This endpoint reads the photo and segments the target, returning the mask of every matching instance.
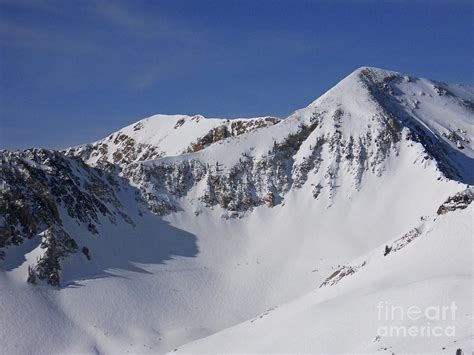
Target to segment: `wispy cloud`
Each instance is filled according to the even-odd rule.
[[[130,30],[134,30],[145,27],[147,23],[147,19],[141,15],[133,14],[128,10],[121,6],[117,3],[100,1],[96,4],[95,9],[97,15],[99,15],[109,22],[116,25]]]
[[[177,41],[187,43],[196,43],[201,40],[205,31],[202,28],[198,30],[187,28],[185,24],[178,24],[163,17],[156,13],[148,14],[134,9],[119,1],[109,1],[99,0],[92,2],[66,3],[70,5],[65,6],[63,2],[50,1],[8,0],[0,0],[0,7],[15,9],[24,13],[28,12],[33,15],[37,13],[48,13],[55,18],[60,19],[65,23],[69,20],[76,18],[78,14],[93,21],[92,23],[99,28],[105,26],[118,28],[124,34],[139,36],[143,40],[162,40]],[[21,22],[6,17],[4,12],[0,10],[1,30],[3,39],[10,37],[9,44],[14,45],[14,40],[18,40],[19,45],[41,46],[45,43],[33,43],[39,39],[44,38],[55,40],[70,36],[70,43],[79,41],[80,30],[69,31],[73,28],[64,27],[54,32],[45,31],[39,24],[35,25],[25,21]],[[75,37],[71,32],[76,33]]]
[[[132,75],[130,82],[133,88],[139,90],[146,89],[150,87],[155,84],[158,80],[160,75],[163,71],[163,66],[159,64],[148,68],[142,72],[138,74]]]
[[[122,30],[139,36],[144,39],[159,40],[171,40],[189,43],[196,43],[203,40],[206,32],[204,28],[194,29],[188,28],[187,24],[168,20],[155,11],[152,16],[143,12],[139,12],[126,6],[123,3],[117,2],[98,1],[94,9],[96,15],[107,24],[116,26]]]
[[[15,17],[3,17],[0,12],[0,45],[4,47],[30,48],[34,55],[36,49],[63,55],[59,60],[70,61],[78,68],[84,63],[94,63],[95,73],[116,71],[113,78],[136,90],[145,90],[154,86],[170,73],[197,72],[202,67],[216,66],[219,71],[224,67],[233,69],[240,68],[258,61],[258,58],[246,57],[247,52],[254,53],[256,48],[261,56],[309,53],[317,48],[316,41],[310,41],[295,34],[284,32],[278,34],[262,27],[243,42],[241,31],[228,31],[224,36],[203,24],[196,24],[178,17],[167,17],[161,12],[159,6],[144,5],[136,6],[133,2],[96,0],[92,2],[67,2],[67,7],[61,1],[0,0],[0,5],[20,10],[24,13],[28,12],[33,21],[26,21],[24,15],[21,22]],[[114,62],[114,66],[106,65],[108,58]],[[39,21],[42,19],[52,19],[51,23]],[[71,53],[78,55],[71,61]],[[117,64],[117,58],[121,58],[122,64]],[[150,6],[148,13],[146,6]],[[238,47],[234,43],[240,43]]]
[[[0,6],[8,6],[25,9],[32,10],[37,10],[49,12],[56,12],[60,11],[60,7],[57,2],[45,0],[37,0],[33,1],[29,0],[0,0]]]
[[[190,28],[188,23],[182,23],[178,20],[171,20],[164,17],[155,11],[151,15],[144,12],[139,12],[120,2],[99,1],[95,6],[94,13],[97,19],[107,25],[115,27],[123,33],[134,37],[146,46],[151,46],[159,56],[155,57],[148,63],[137,69],[132,73],[129,81],[132,88],[138,90],[144,90],[155,85],[163,74],[177,69],[183,62],[183,56],[191,56],[209,43],[208,31],[202,27],[198,29]]]
[[[96,52],[101,49],[91,41],[86,38],[61,32],[48,30],[32,26],[28,26],[6,20],[0,21],[0,45],[4,47],[13,47],[20,48],[41,49],[51,51],[62,52],[87,53]]]
[[[98,62],[103,63],[103,58],[109,56],[113,58],[122,55],[127,56],[132,69],[118,73],[123,82],[128,82],[131,87],[137,90],[144,90],[154,85],[164,71],[169,71],[175,61],[173,59],[174,53],[183,49],[199,46],[205,43],[203,30],[190,30],[188,26],[176,23],[172,20],[163,17],[158,13],[148,14],[126,3],[118,1],[102,1],[71,3],[67,7],[61,2],[52,1],[0,0],[0,9],[9,11],[0,11],[0,46],[5,50],[18,48],[30,50],[33,56],[37,51],[50,52],[66,61],[70,60],[70,54],[88,55],[87,62],[91,61],[91,57],[97,56]],[[131,42],[126,47],[113,39],[129,37]],[[140,55],[132,57],[133,48],[140,49]],[[41,22],[34,19],[51,18],[52,22]],[[22,13],[21,17],[9,16],[9,13]],[[91,36],[95,27],[99,36]],[[83,17],[78,22],[78,16]],[[74,60],[76,64],[81,60]]]

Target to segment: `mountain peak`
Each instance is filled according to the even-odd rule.
[[[471,278],[463,278],[440,286],[439,279],[448,274],[464,276],[472,258],[469,246],[472,240],[471,215],[472,191],[462,192],[464,183],[473,184],[474,89],[411,77],[377,68],[363,67],[353,72],[312,104],[283,120],[272,117],[226,120],[182,115],[155,115],[124,128],[99,141],[63,151],[36,149],[13,152],[0,150],[0,282],[2,289],[2,313],[0,327],[10,341],[2,348],[6,353],[57,352],[121,352],[125,346],[132,352],[148,351],[163,353],[188,342],[264,313],[248,322],[248,333],[237,331],[234,339],[250,338],[259,331],[272,337],[267,343],[288,339],[287,324],[295,325],[294,339],[308,333],[308,349],[278,347],[269,350],[293,352],[300,350],[328,350],[312,347],[315,339],[335,339],[338,346],[347,329],[362,328],[351,324],[334,334],[344,319],[367,319],[365,335],[354,336],[342,352],[370,346],[370,352],[394,345],[393,340],[374,338],[372,318],[361,316],[392,292],[407,305],[414,303],[411,295],[425,289],[428,306],[453,299],[468,316],[471,302],[467,292],[457,292],[461,280],[468,290]],[[271,308],[305,294],[325,307],[302,312],[299,304],[288,313],[285,306]],[[456,320],[458,340],[469,339],[471,328],[467,322]],[[291,318],[272,318],[280,313],[304,315],[304,328]],[[64,332],[53,334],[43,325],[46,318]],[[433,298],[437,290],[453,292],[446,298]],[[270,328],[275,324],[284,324],[279,337]],[[371,295],[360,308],[361,297],[354,298],[354,293]],[[251,349],[227,349],[248,352],[267,350],[258,346]],[[347,310],[362,309],[356,317],[347,317]],[[339,313],[326,309],[326,304],[336,304]],[[381,294],[372,292],[382,285],[388,285]],[[437,351],[449,341],[441,338]],[[393,283],[408,286],[401,292]],[[41,287],[25,287],[26,281]],[[59,288],[52,292],[44,283]],[[20,339],[17,334],[34,334]],[[427,280],[437,280],[427,288]],[[324,322],[313,322],[322,315]],[[317,324],[313,332],[304,331]],[[58,349],[56,341],[65,343]],[[213,342],[208,349],[217,350]]]
[[[370,72],[375,73],[379,75],[384,76],[396,74],[401,74],[399,73],[394,71],[376,67],[368,66],[362,66],[356,69],[350,74],[348,75],[356,74],[358,75],[365,72]]]

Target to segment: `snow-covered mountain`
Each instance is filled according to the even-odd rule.
[[[217,119],[208,118],[198,115],[194,116],[178,115],[154,115],[122,129],[97,142],[67,149],[65,154],[79,157],[90,165],[105,168],[115,165],[122,167],[133,162],[137,162],[199,151],[212,144],[229,137],[234,137],[250,131],[279,123],[280,119],[271,116],[266,117],[247,119]]]
[[[474,88],[407,76],[399,73],[364,67],[355,71],[315,101],[285,119],[266,117],[250,119],[209,119],[202,116],[157,115],[140,121],[94,143],[57,151],[41,149],[0,153],[1,198],[0,203],[0,288],[2,292],[0,334],[5,352],[160,352],[174,350],[216,352],[374,352],[379,350],[401,352],[438,352],[472,348],[472,227],[472,188],[474,180]],[[444,335],[431,342],[422,337],[377,337],[377,302],[390,301],[404,307],[442,305],[453,301],[458,306],[454,337]],[[396,324],[412,324],[405,319]]]

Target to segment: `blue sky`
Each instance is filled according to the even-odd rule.
[[[296,0],[280,1],[246,0],[234,1],[144,1],[82,1],[0,0],[0,148],[14,149],[32,147],[59,148],[92,141],[144,117],[157,113],[202,114],[209,117],[243,117],[269,114],[284,117],[296,109],[304,107],[357,67],[374,66],[444,81],[471,84],[473,80],[473,43],[474,1],[363,1],[310,1]]]

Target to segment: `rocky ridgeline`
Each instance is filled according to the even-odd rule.
[[[50,284],[57,284],[55,275],[51,280],[51,268],[58,270],[59,260],[77,249],[75,241],[63,228],[62,218],[68,217],[86,226],[90,233],[97,234],[97,226],[100,222],[100,216],[108,217],[111,223],[116,223],[117,217],[130,224],[134,223],[123,210],[122,206],[115,193],[122,188],[120,178],[90,167],[80,160],[66,157],[59,152],[42,149],[30,149],[23,151],[0,151],[0,252],[8,246],[21,244],[26,240],[43,233],[42,247],[44,252],[37,265],[31,270],[38,270],[38,278],[47,280]],[[45,265],[51,261],[51,266]]]
[[[330,199],[335,195],[341,176],[349,176],[355,189],[360,189],[364,175],[370,173],[380,176],[385,169],[384,163],[391,154],[399,154],[399,141],[404,140],[421,143],[425,150],[424,159],[434,159],[440,169],[447,177],[460,179],[460,174],[450,158],[452,152],[449,146],[425,127],[419,124],[402,106],[398,98],[399,94],[396,84],[414,79],[394,73],[381,75],[370,67],[357,72],[357,79],[372,104],[371,117],[367,117],[367,128],[355,136],[350,130],[351,108],[337,102],[328,105],[318,104],[311,108],[308,119],[303,119],[298,129],[279,142],[268,147],[268,153],[262,156],[252,155],[252,147],[243,146],[241,156],[235,165],[228,167],[215,162],[202,161],[199,157],[173,160],[160,159],[164,154],[155,147],[148,147],[119,132],[98,143],[69,149],[66,154],[75,156],[107,171],[116,171],[139,189],[139,198],[147,203],[152,212],[161,215],[176,211],[179,207],[178,199],[184,197],[195,186],[204,184],[203,190],[197,198],[207,206],[220,206],[228,212],[227,216],[241,216],[254,207],[263,204],[270,206],[280,203],[291,188],[301,188],[307,181],[310,173],[318,176],[313,181],[313,197],[317,199],[325,189]],[[267,134],[263,128],[278,124],[281,120],[271,117],[252,120],[226,120],[192,143],[183,153],[193,153],[198,152],[217,142],[259,129],[258,133]],[[174,129],[179,130],[187,121],[183,117],[176,122]],[[441,83],[433,90],[439,95],[446,95]],[[140,121],[134,127],[134,131],[145,129]],[[107,141],[115,149],[112,155],[108,152]],[[194,115],[190,120],[199,121],[206,118]],[[156,160],[151,164],[139,164],[148,160]]]
[[[150,144],[145,144],[137,142],[132,138],[120,132],[118,134],[112,135],[106,139],[98,142],[81,146],[70,148],[64,151],[65,155],[78,158],[97,168],[110,172],[119,171],[117,168],[127,165],[134,162],[154,159],[158,159],[164,155],[157,147]]]
[[[229,167],[200,160],[199,156],[189,159],[157,160],[150,164],[131,164],[125,167],[122,174],[140,189],[142,198],[149,203],[153,212],[161,215],[175,211],[178,207],[176,198],[181,198],[199,183],[205,184],[198,199],[208,207],[219,205],[228,212],[223,216],[239,217],[256,206],[264,204],[271,207],[281,202],[288,191],[293,188],[299,189],[307,182],[309,173],[318,174],[319,181],[314,184],[313,195],[317,199],[323,189],[327,189],[329,197],[335,195],[339,176],[346,172],[352,177],[354,188],[359,190],[364,174],[369,173],[381,175],[384,170],[384,163],[390,154],[399,150],[397,144],[402,138],[402,126],[393,115],[381,106],[374,115],[374,125],[358,137],[344,130],[345,121],[350,120],[352,115],[336,105],[332,112],[315,107],[306,123],[300,123],[298,128],[279,142],[275,141],[266,154],[258,156],[249,153],[247,147],[242,147],[242,152],[236,164]],[[229,133],[219,126],[204,139],[205,145],[229,137]],[[195,148],[188,151],[199,151],[204,147],[200,142]]]
[[[188,149],[183,153],[190,153],[199,151],[214,143],[230,137],[235,137],[240,135],[257,129],[271,126],[279,123],[282,121],[277,118],[268,116],[264,118],[248,120],[226,120],[225,124],[219,126],[212,129],[205,135],[199,138],[196,142],[192,143]]]
[[[159,147],[148,143],[139,142],[124,131],[119,131],[102,140],[94,143],[77,146],[63,150],[66,155],[79,158],[90,165],[111,172],[117,168],[121,168],[133,163],[144,161],[157,159],[167,155]],[[182,154],[200,151],[212,144],[227,138],[237,136],[258,129],[278,124],[281,120],[274,117],[263,117],[265,118],[251,119],[221,120],[222,124],[210,130],[205,134],[194,142],[190,142],[189,147],[182,152]],[[146,128],[144,123],[141,121],[133,126],[133,132],[138,132]],[[186,122],[186,118],[180,118],[174,126],[174,130],[178,131]],[[196,116],[188,117],[189,121],[198,122],[206,119],[202,116],[198,115]]]

